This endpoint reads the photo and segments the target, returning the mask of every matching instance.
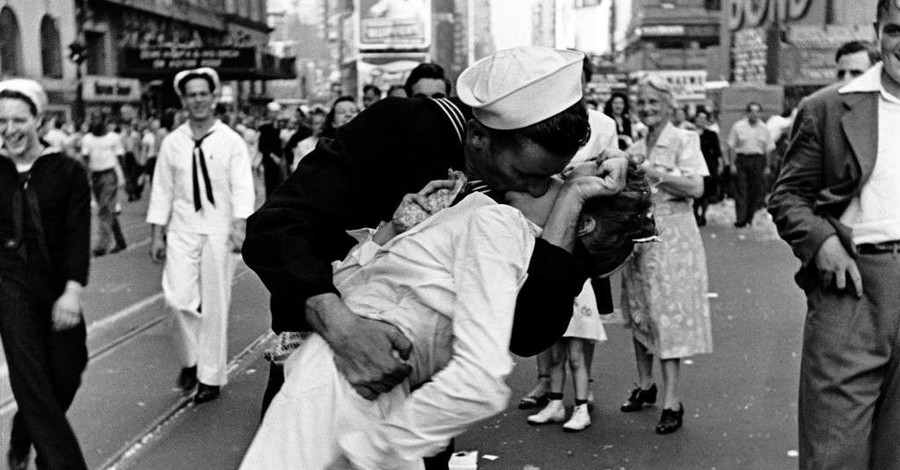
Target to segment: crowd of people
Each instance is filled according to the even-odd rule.
[[[851,46],[837,52],[840,83],[806,99],[798,111],[761,121],[762,105],[751,101],[723,140],[711,110],[680,107],[668,82],[651,76],[639,80],[634,96],[614,95],[599,110],[588,107],[583,98],[591,67],[582,53],[529,46],[500,51],[466,68],[453,89],[439,64],[420,64],[398,92],[413,99],[384,99],[378,87],[367,87],[362,100],[339,95],[329,107],[296,114],[284,127],[277,102],[258,117],[221,113],[216,100],[222,84],[210,67],[181,71],[172,82],[184,109],[155,119],[121,122],[98,118],[77,127],[44,117],[48,96],[37,82],[24,79],[0,80],[0,331],[17,406],[7,457],[10,469],[27,469],[33,445],[39,468],[87,468],[66,414],[88,362],[81,302],[91,259],[127,248],[117,217],[118,187],[134,202],[149,188],[150,258],[164,265],[161,282],[180,367],[176,384],[198,405],[218,398],[226,380],[226,344],[232,280],[238,254],[271,291],[272,330],[279,335],[266,354],[271,363],[261,425],[241,465],[248,469],[447,469],[455,437],[508,406],[513,355],[537,356],[538,383],[519,403],[531,425],[559,424],[575,433],[591,426],[592,390],[593,349],[606,338],[601,315],[612,311],[611,277],[620,272],[622,313],[633,339],[637,383],[619,410],[636,413],[660,401],[657,434],[670,434],[684,427],[684,392],[678,387],[683,359],[713,352],[706,256],[700,232],[709,205],[730,192],[736,200],[735,228],[744,228],[767,203],[781,234],[804,264],[796,279],[811,298],[801,366],[800,465],[804,468],[895,468],[900,459],[893,437],[897,415],[896,301],[891,287],[900,277],[896,261],[900,236],[892,203],[893,124],[900,114],[900,4],[880,0],[876,20],[883,61],[863,67]],[[574,383],[574,406],[568,414],[563,395],[567,367]],[[91,204],[95,204],[100,228],[96,246],[90,247]],[[661,388],[654,383],[654,360],[661,370]]]

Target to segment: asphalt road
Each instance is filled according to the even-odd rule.
[[[703,230],[708,259],[715,353],[694,358],[682,367],[685,428],[670,436],[658,436],[652,431],[661,411],[655,408],[628,415],[617,411],[636,378],[630,335],[618,324],[606,324],[609,340],[597,347],[593,373],[596,404],[592,427],[579,434],[563,433],[558,425],[532,427],[525,424],[527,412],[515,410],[516,400],[530,389],[536,374],[533,360],[520,358],[509,383],[515,393],[508,410],[457,439],[457,450],[479,451],[479,469],[787,469],[796,467],[796,393],[804,299],[791,277],[798,264],[785,244],[775,238],[770,223],[761,216],[751,229],[735,230],[728,206],[718,207]],[[123,219],[132,250],[95,260],[86,302],[91,360],[81,389],[69,414],[91,468],[166,469],[235,469],[258,424],[260,399],[269,369],[259,355],[268,338],[267,294],[256,277],[241,264],[235,283],[229,333],[230,381],[219,401],[194,407],[173,385],[179,367],[174,360],[159,292],[160,268],[148,261],[146,239],[149,230],[141,222],[144,202],[124,206]],[[13,405],[0,361],[0,448],[5,449]]]

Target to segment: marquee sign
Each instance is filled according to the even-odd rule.
[[[125,48],[122,52],[123,65],[122,72],[130,76],[155,75],[171,75],[185,69],[203,67],[210,67],[216,69],[221,75],[223,71],[238,72],[249,72],[257,68],[256,47],[208,47],[200,48],[142,47],[140,48]]]

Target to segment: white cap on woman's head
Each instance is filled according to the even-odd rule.
[[[217,73],[214,69],[207,67],[203,67],[201,68],[184,70],[176,74],[173,83],[176,93],[180,96],[182,95],[181,84],[182,81],[191,76],[207,76],[212,82],[213,88],[209,91],[214,94],[220,87],[220,81]]]
[[[48,104],[48,97],[42,86],[37,82],[33,80],[20,78],[11,79],[0,81],[0,91],[7,90],[17,92],[27,97],[35,109],[38,115],[42,114],[46,109]]]
[[[504,130],[523,128],[551,117],[565,110],[582,99],[582,87],[581,83],[583,54],[576,51],[559,50],[536,46],[523,46],[500,51],[477,62],[462,72],[457,83],[457,92],[460,99],[472,108],[474,116],[483,124],[490,128]]]

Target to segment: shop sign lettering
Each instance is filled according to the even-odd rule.
[[[775,15],[782,20],[797,20],[805,17],[814,0],[728,0],[728,23],[730,30],[734,31],[746,28],[753,28],[762,26],[773,19]]]

